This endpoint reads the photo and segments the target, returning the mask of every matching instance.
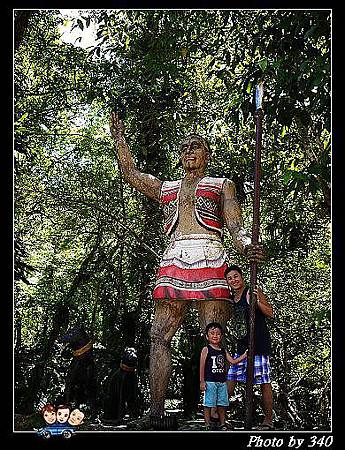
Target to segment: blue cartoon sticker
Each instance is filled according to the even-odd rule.
[[[57,407],[49,403],[44,405],[41,411],[46,426],[37,431],[38,436],[48,439],[52,436],[59,435],[66,439],[71,438],[76,432],[76,427],[83,423],[83,420],[85,415],[80,409],[76,408],[72,410],[68,405],[60,405]]]

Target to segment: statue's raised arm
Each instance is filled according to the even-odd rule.
[[[118,154],[118,160],[122,170],[125,180],[129,182],[132,186],[150,198],[159,201],[160,193],[162,182],[154,176],[139,171],[136,166],[125,139],[125,128],[123,122],[115,112],[112,112],[110,116],[110,131],[112,136],[116,142]]]

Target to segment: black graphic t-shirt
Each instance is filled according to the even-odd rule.
[[[248,337],[249,333],[249,305],[247,301],[247,296],[248,288],[246,286],[239,301],[234,303],[234,314],[235,328],[237,332],[237,353],[242,354],[249,346],[249,341]],[[265,315],[257,308],[255,314],[254,339],[254,353],[260,355],[271,355],[271,341]]]
[[[208,352],[205,363],[205,381],[220,382],[226,382],[226,356],[224,348],[219,350],[214,349],[211,345],[207,345]]]

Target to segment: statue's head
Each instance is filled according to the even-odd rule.
[[[186,137],[183,141],[180,146],[180,157],[182,166],[185,171],[188,172],[196,170],[204,171],[209,161],[211,156],[211,152],[210,147],[206,139],[201,136],[197,134],[191,134]]]
[[[137,363],[137,356],[136,349],[131,347],[126,347],[123,354],[121,361],[121,363],[131,367],[136,367]]]

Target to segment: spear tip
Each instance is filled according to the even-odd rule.
[[[257,86],[256,89],[255,101],[256,103],[256,110],[261,109],[262,109],[263,88],[263,81],[260,81]]]

